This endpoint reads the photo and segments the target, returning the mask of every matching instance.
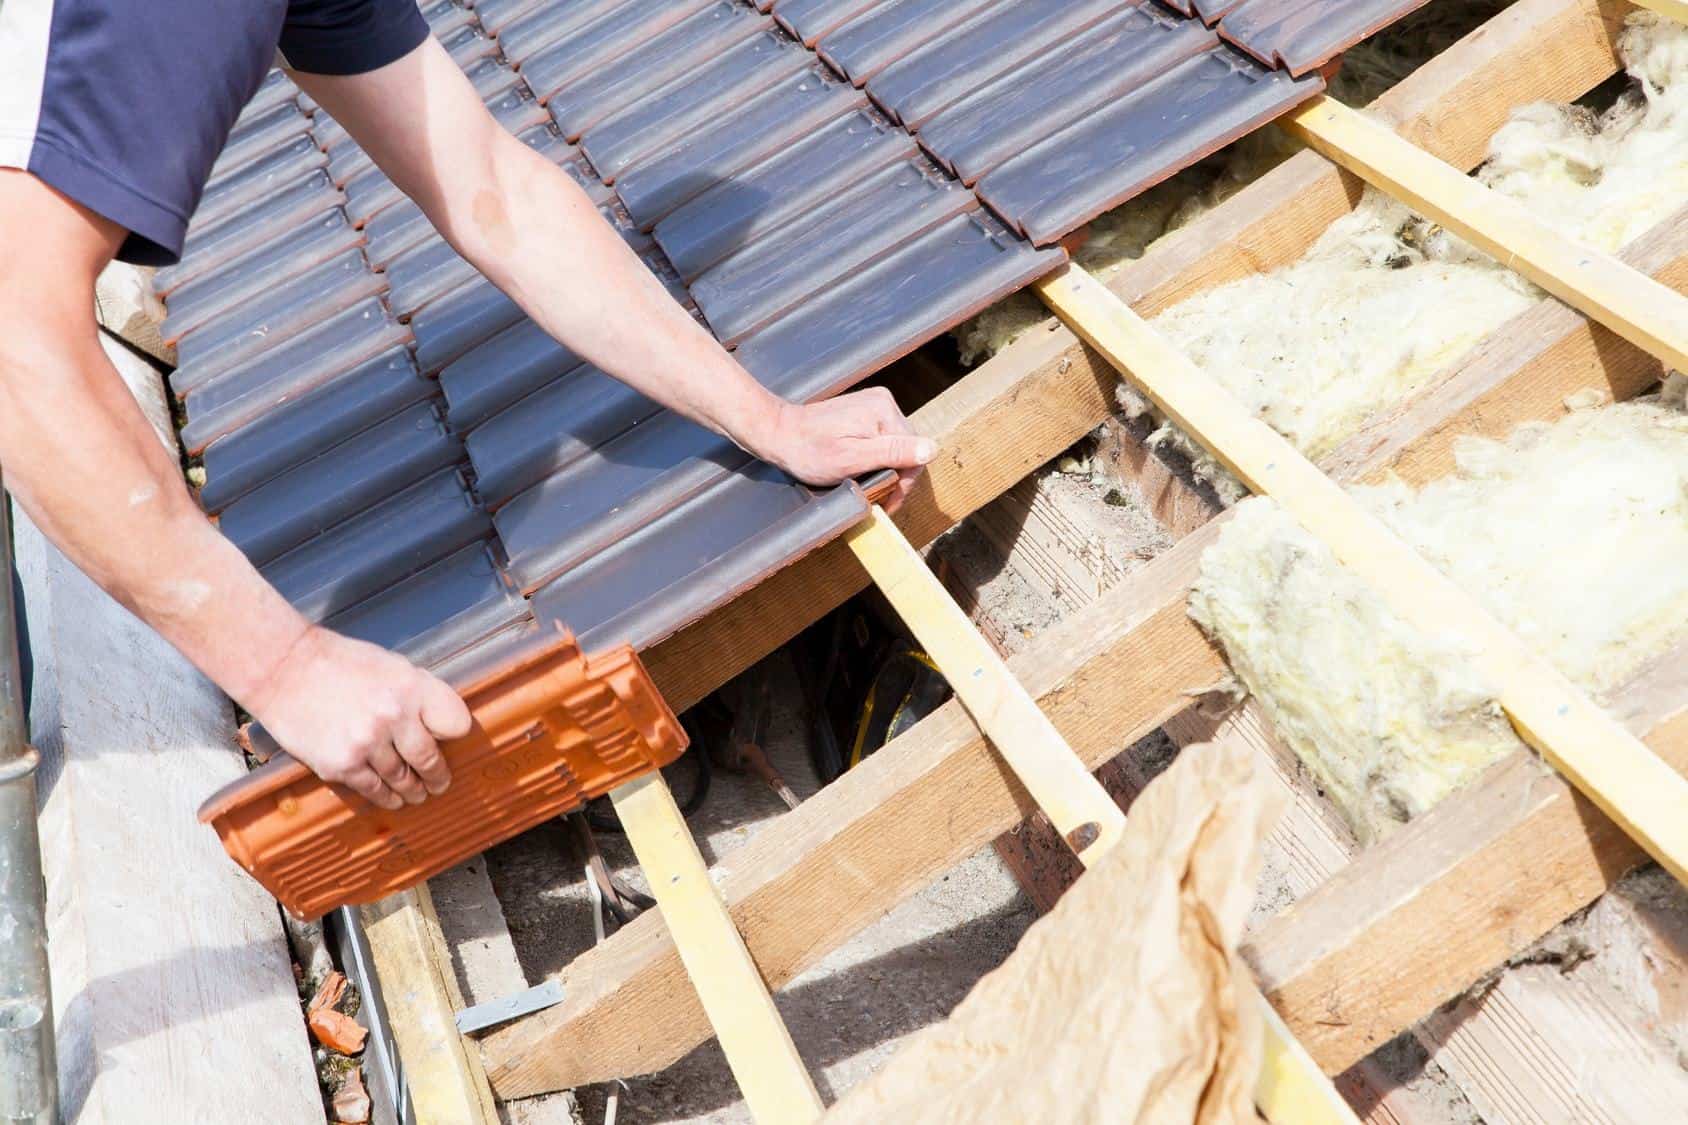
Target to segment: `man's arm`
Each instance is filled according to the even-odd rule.
[[[884,467],[900,470],[898,501],[935,451],[932,441],[916,436],[886,391],[869,390],[806,406],[787,403],[764,388],[676,303],[567,175],[499,127],[444,49],[431,38],[402,59],[367,74],[343,77],[295,74],[298,83],[330,111],[397,185],[414,199],[452,246],[573,352],[655,400],[729,437],[750,452],[813,484],[827,484]]]
[[[467,733],[468,711],[447,685],[392,653],[309,625],[208,521],[187,491],[181,472],[100,348],[93,306],[94,280],[123,239],[124,231],[22,171],[0,172],[0,370],[0,460],[9,492],[61,551],[103,588],[166,638],[320,776],[344,783],[389,809],[442,790],[450,778],[434,739]]]

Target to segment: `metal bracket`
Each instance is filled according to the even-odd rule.
[[[521,992],[459,1010],[455,1016],[455,1024],[460,1034],[473,1034],[512,1020],[556,1005],[564,1000],[564,989],[559,979],[553,978]]]

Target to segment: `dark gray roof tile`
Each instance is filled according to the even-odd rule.
[[[468,351],[441,370],[438,379],[448,407],[448,419],[457,431],[467,433],[486,419],[540,387],[580,366],[582,361],[569,348],[554,339],[532,320],[524,318]]]
[[[882,254],[912,240],[938,224],[978,205],[974,194],[923,157],[913,157],[886,168],[843,191],[824,206],[721,261],[693,282],[690,292],[718,338],[729,347],[864,266]]]
[[[523,74],[537,95],[545,100],[554,119],[567,138],[577,141],[585,130],[604,118],[637,103],[640,99],[704,64],[726,48],[769,26],[770,18],[734,0],[720,0],[666,30],[629,55],[589,72],[554,67],[551,51],[536,56],[523,66]]]
[[[386,291],[386,281],[369,269],[361,250],[353,247],[295,277],[275,285],[208,324],[186,334],[177,343],[177,366],[192,370],[202,382],[288,340],[360,300]]]
[[[421,402],[250,491],[222,510],[218,527],[259,567],[311,538],[360,513],[433,472],[462,461],[461,444],[447,432],[434,402]]]
[[[638,426],[516,496],[494,515],[495,525],[509,555],[509,571],[525,592],[535,589],[699,493],[751,458],[727,439],[666,411]]]
[[[250,490],[436,393],[434,384],[418,375],[408,349],[397,346],[279,404],[250,423],[207,445],[202,454],[207,481],[198,494],[202,507],[214,514]]]
[[[190,231],[202,229],[221,221],[296,182],[304,179],[327,163],[327,157],[308,134],[300,134],[256,159],[222,180],[203,194],[190,222]]]
[[[314,224],[326,213],[341,207],[346,198],[329,183],[326,173],[319,171],[271,196],[262,205],[232,215],[208,229],[188,234],[180,263],[160,270],[157,276],[161,292],[166,293],[192,279],[200,277],[266,245],[289,240],[300,229]]]
[[[350,520],[303,543],[262,567],[262,573],[287,600],[310,620],[319,622],[376,594],[467,545],[485,538],[491,531],[490,520],[464,486],[459,471],[448,468],[411,485]]]
[[[588,649],[626,642],[643,649],[725,603],[764,578],[858,523],[866,512],[866,501],[852,484],[818,494],[762,463],[753,463],[726,476],[709,491],[656,518],[633,535],[616,542],[534,593],[532,606],[537,619],[565,622]]]
[[[1261,71],[1222,45],[1195,56],[997,167],[976,184],[981,198],[1035,243],[1046,244],[1322,91],[1325,83],[1316,75],[1297,80],[1280,71]]]
[[[783,79],[741,105],[715,127],[687,135],[667,150],[622,174],[615,188],[636,225],[647,230],[682,204],[731,178],[739,170],[783,149],[820,126],[866,104],[865,97],[818,64]]]
[[[822,58],[860,86],[888,66],[924,45],[977,12],[1001,1],[997,0],[887,0],[821,37],[815,47]]]
[[[578,366],[491,417],[468,435],[465,445],[476,474],[477,489],[484,502],[493,510],[546,477],[562,470],[661,410],[658,405],[595,367]]]
[[[1426,0],[1247,0],[1230,6],[1219,24],[1220,35],[1268,66],[1280,66],[1297,76],[1309,73],[1363,39],[1425,4]]]
[[[918,130],[929,118],[1001,75],[1032,61],[1046,62],[1058,45],[1140,0],[1019,0],[985,9],[880,71],[867,85],[868,92],[880,106],[910,129]]]
[[[785,36],[764,30],[728,49],[692,74],[672,83],[621,112],[604,119],[585,134],[580,145],[595,169],[608,183],[642,161],[657,157],[692,133],[725,120],[739,106],[771,85],[812,65],[814,57]]]
[[[1138,5],[1106,20],[1052,58],[1034,60],[999,78],[927,121],[918,134],[922,146],[969,184],[1074,121],[1108,105],[1157,76],[1218,43],[1217,37],[1196,21],[1183,20],[1147,5]]]
[[[839,392],[1064,262],[1064,252],[1035,250],[981,209],[954,217],[817,296],[740,344],[736,357],[766,385],[789,398],[810,402]]]
[[[680,274],[689,281],[727,256],[799,217],[866,176],[918,150],[912,138],[874,112],[858,111],[825,125],[686,203],[656,225],[654,235]]]
[[[168,290],[167,313],[161,331],[167,341],[176,341],[188,332],[343,251],[362,245],[363,235],[352,227],[340,209],[324,212],[285,239],[272,242]],[[162,288],[164,270],[155,279],[155,288]]]
[[[387,590],[328,620],[327,625],[336,631],[400,652],[424,667],[435,667],[528,618],[527,602],[506,584],[486,543],[466,547]]]
[[[171,380],[172,388],[183,398],[187,422],[182,431],[182,441],[192,454],[296,396],[325,383],[366,360],[410,340],[408,331],[393,320],[379,299],[369,299],[352,306],[262,354],[201,381],[192,369],[178,368]]]

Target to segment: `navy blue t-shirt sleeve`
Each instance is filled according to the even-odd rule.
[[[408,54],[428,36],[429,28],[414,0],[290,0],[278,46],[287,65],[294,70],[323,75],[353,75],[375,70]]]
[[[378,69],[415,49],[430,32],[413,0],[156,0],[147,3],[106,0],[56,0],[52,3],[0,1],[0,167],[22,168],[130,232],[118,252],[123,260],[150,265],[169,265],[180,257],[189,220],[239,114],[281,49],[290,66],[305,72],[342,75]],[[303,134],[309,119],[299,113],[297,122]]]

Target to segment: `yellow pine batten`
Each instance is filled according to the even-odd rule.
[[[875,505],[867,518],[846,533],[846,542],[873,580],[949,682],[963,706],[1087,868],[1119,841],[1126,815],[1088,770],[999,656],[984,639],[886,513]],[[1282,1123],[1350,1123],[1358,1119],[1259,992],[1253,992],[1265,1027],[1263,1067],[1255,1092],[1256,1104],[1270,1121]]]
[[[1421,558],[1273,430],[1250,413],[1094,278],[1076,267],[1036,284],[1040,295],[1057,315],[1255,493],[1270,496],[1311,533],[1325,542],[1342,563],[1381,592],[1395,613],[1421,630],[1464,637],[1475,646],[1474,666],[1497,688],[1497,699],[1521,737],[1680,881],[1688,884],[1688,783],[1542,658],[1531,652],[1472,599]]]
[[[1688,298],[1614,257],[1576,242],[1536,218],[1523,205],[1475,180],[1358,112],[1323,95],[1279,120],[1284,128],[1315,151],[1461,237],[1574,308],[1660,359],[1668,367],[1688,371]]]
[[[613,789],[610,797],[686,969],[754,1119],[773,1125],[811,1121],[819,1117],[824,1108],[766,985],[710,876],[688,827],[659,771]]]

